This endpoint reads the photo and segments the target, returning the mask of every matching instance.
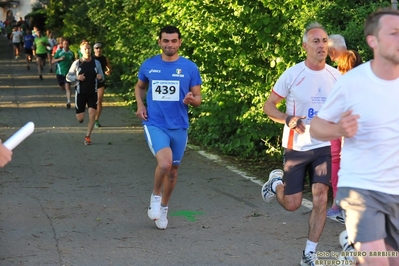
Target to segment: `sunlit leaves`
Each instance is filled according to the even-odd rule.
[[[305,59],[305,52],[301,47],[304,28],[309,22],[320,21],[330,33],[340,33],[344,35],[350,47],[358,49],[366,59],[370,55],[361,33],[362,21],[369,12],[384,1],[360,1],[290,0],[282,1],[260,0],[204,0],[200,1],[184,0],[77,0],[59,1],[51,0],[47,12],[49,26],[59,29],[59,34],[73,38],[76,44],[84,37],[93,42],[99,40],[105,43],[105,53],[111,60],[113,67],[113,75],[108,79],[112,88],[125,95],[129,102],[135,103],[133,92],[139,66],[147,58],[160,52],[157,42],[158,32],[165,24],[177,25],[181,30],[183,41],[180,54],[194,61],[199,67],[203,81],[202,89],[203,103],[199,108],[190,108],[191,126],[190,130],[191,140],[219,150],[224,153],[248,158],[265,156],[279,158],[282,126],[271,121],[263,112],[262,107],[278,77],[289,67]],[[278,106],[283,111],[284,103]]]

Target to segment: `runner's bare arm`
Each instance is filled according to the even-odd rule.
[[[284,99],[272,91],[269,97],[266,101],[263,107],[264,112],[269,118],[278,123],[285,124],[288,116],[288,114],[282,112],[277,108],[277,104],[281,102]]]
[[[191,106],[197,107],[201,104],[202,100],[201,93],[201,87],[202,86],[198,85],[190,88],[190,92],[186,94],[185,98],[183,99],[183,103],[193,105]]]
[[[307,118],[304,116],[290,115],[282,112],[277,108],[277,104],[281,102],[284,99],[272,91],[269,97],[265,103],[263,108],[265,113],[266,114],[267,114],[269,118],[278,123],[286,124],[287,126],[299,134],[303,134],[305,132],[306,128],[303,122],[302,123],[302,119]]]
[[[343,112],[340,119],[338,123],[333,123],[324,119],[318,117],[318,116],[314,117],[311,121],[310,131],[310,135],[314,138],[324,141],[328,141],[342,137],[348,138],[353,137],[356,133],[358,129],[358,120],[361,116],[353,114],[351,110]]]
[[[112,69],[109,58],[107,56],[106,61],[106,68],[105,73],[106,75],[110,75],[112,71]]]
[[[139,79],[135,87],[135,96],[137,104],[137,107],[136,116],[143,120],[147,120],[147,110],[145,106],[144,101],[146,93],[148,86],[148,82],[145,82]]]

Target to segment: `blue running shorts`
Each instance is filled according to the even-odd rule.
[[[179,165],[183,157],[187,143],[188,139],[188,134],[187,129],[166,129],[153,126],[144,125],[144,133],[149,147],[154,156],[156,155],[158,151],[164,148],[170,148],[172,151],[173,160],[172,165]]]

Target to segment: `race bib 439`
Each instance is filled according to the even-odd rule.
[[[152,97],[153,101],[179,101],[180,82],[178,80],[174,81],[166,80],[154,80],[153,79],[151,89],[152,87]]]

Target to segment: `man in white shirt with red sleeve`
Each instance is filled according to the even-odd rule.
[[[283,134],[282,146],[284,147],[284,171],[278,169],[271,172],[268,180],[262,188],[262,197],[268,203],[276,196],[279,203],[287,210],[292,211],[296,210],[301,206],[304,187],[307,173],[310,181],[313,203],[313,208],[309,220],[309,228],[308,237],[305,249],[302,255],[301,265],[314,265],[317,259],[316,248],[325,224],[328,195],[328,190],[331,185],[331,154],[329,141],[320,141],[311,137],[309,133],[310,122],[321,108],[340,74],[338,70],[326,64],[325,60],[328,54],[328,34],[319,23],[312,23],[306,28],[303,38],[303,47],[307,54],[306,60],[286,70],[277,81],[269,97],[264,105],[264,112],[275,122],[285,124]],[[281,112],[276,106],[284,99],[286,100],[286,112]]]

